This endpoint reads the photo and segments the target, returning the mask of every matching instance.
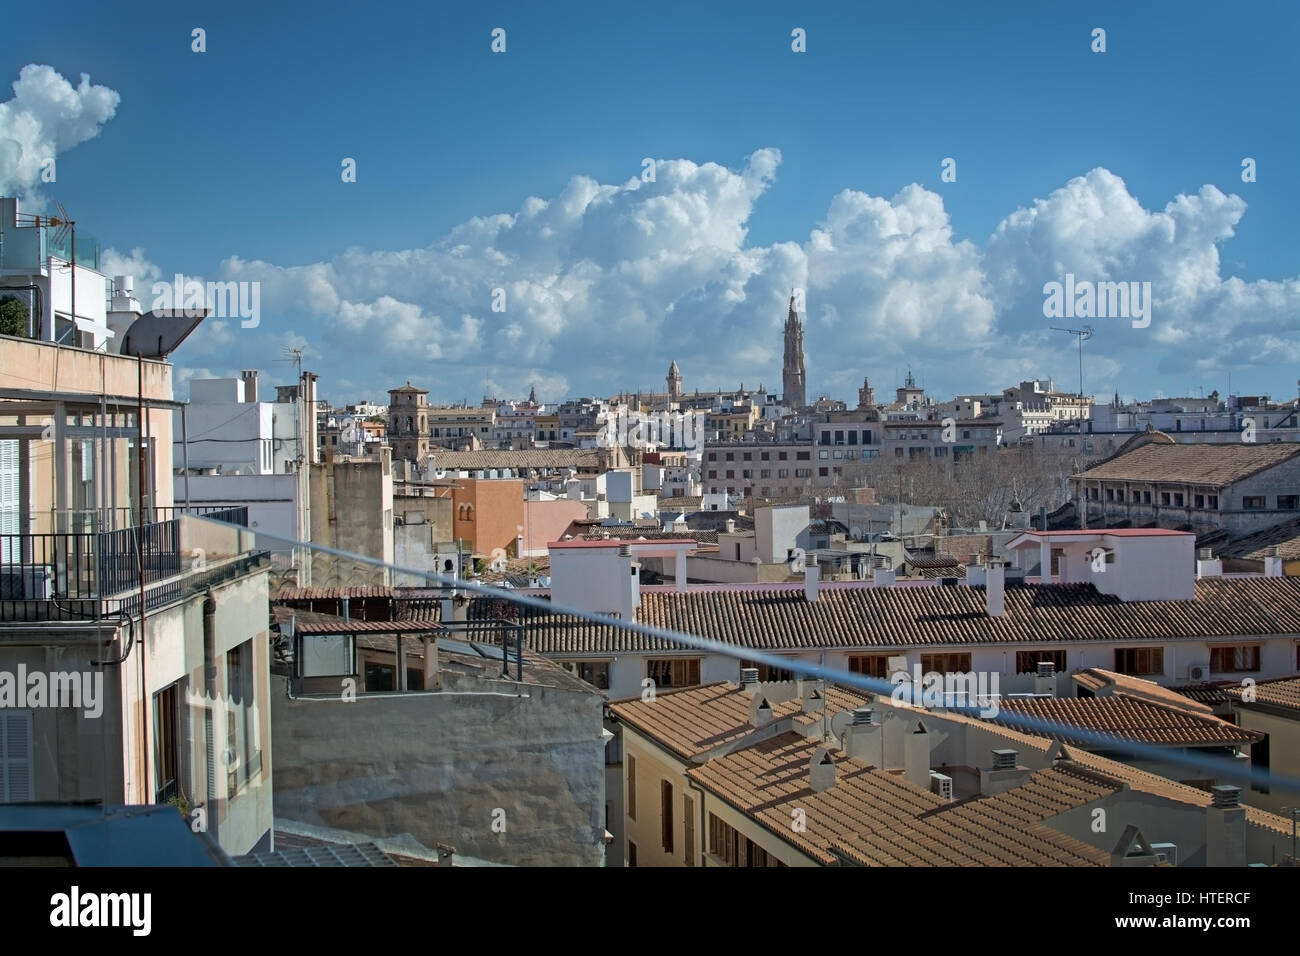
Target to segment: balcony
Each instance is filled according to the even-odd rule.
[[[219,558],[247,554],[238,531],[208,522],[248,528],[247,507],[225,508],[157,509],[148,523],[108,530],[86,530],[52,533],[0,534],[0,622],[20,622],[114,618],[138,613],[142,588],[147,610],[183,597],[192,583],[186,580],[190,572],[203,571]]]

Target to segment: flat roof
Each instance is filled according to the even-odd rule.
[[[1111,529],[1100,528],[1096,529],[1079,529],[1052,531],[1046,532],[1035,530],[1026,530],[1022,534],[1037,537],[1053,537],[1074,536],[1107,535],[1123,537],[1174,536],[1196,536],[1193,532],[1180,531],[1160,528],[1143,529],[1127,528]]]
[[[651,539],[640,542],[634,538],[617,539],[556,541],[548,543],[548,549],[565,548],[619,548],[623,546],[635,546],[639,544],[652,545],[656,547],[667,545],[689,545],[693,547],[699,543],[694,539],[685,538]]]

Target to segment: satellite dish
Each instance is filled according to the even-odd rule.
[[[126,331],[122,340],[120,354],[143,358],[160,359],[169,355],[192,333],[208,314],[207,308],[200,310],[153,310],[139,317]]]
[[[850,527],[850,536],[853,541],[861,541],[863,537],[862,529],[857,526]]]

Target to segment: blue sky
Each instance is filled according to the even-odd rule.
[[[0,181],[34,205],[55,196],[143,279],[176,273],[263,282],[259,327],[211,319],[175,358],[188,374],[225,374],[250,365],[284,376],[270,358],[298,344],[333,401],[373,397],[409,378],[445,401],[538,389],[542,398],[656,385],[675,357],[690,387],[779,381],[782,300],[792,285],[807,286],[809,391],[852,400],[863,375],[885,391],[908,363],[936,393],[995,390],[1036,373],[1077,388],[1076,351],[1042,316],[1042,284],[1068,271],[1099,280],[1153,281],[1157,299],[1150,329],[1102,318],[1085,352],[1087,391],[1130,396],[1218,388],[1294,397],[1300,320],[1296,222],[1300,210],[1296,4],[1148,4],[772,4],[315,4],[308,15],[269,4],[133,5],[129,11],[75,2],[62,5],[57,30],[38,6],[8,10],[0,74],[11,84],[27,64],[47,65],[76,87],[81,73],[120,96],[111,117],[90,116],[99,134],[59,149],[57,184],[26,183],[0,159]],[[632,190],[643,157],[682,162]],[[491,28],[507,29],[506,53],[489,51]],[[342,158],[357,159],[357,183],[340,182]],[[207,30],[207,53],[191,53],[190,30]],[[506,313],[490,311],[492,288],[508,289]],[[791,52],[792,28],[807,30],[807,53]],[[1257,160],[1257,182],[1241,182],[1242,157]],[[38,113],[57,141],[66,116]],[[1106,29],[1106,53],[1090,51],[1092,28]],[[940,181],[943,158],[957,160],[957,182]],[[545,213],[523,214],[529,196],[546,201]]]

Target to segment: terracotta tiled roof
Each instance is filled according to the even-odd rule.
[[[430,633],[441,630],[441,625],[430,621],[406,620],[396,621],[338,620],[333,622],[304,623],[299,621],[297,625],[298,633],[305,635],[338,633],[336,634],[348,634],[377,633],[382,634],[405,633]]]
[[[809,787],[808,768],[819,742],[790,731],[688,770],[695,782],[765,826],[770,832],[827,866],[838,862],[837,852],[862,865],[907,866],[985,865],[1108,865],[1108,855],[1041,825],[1041,820],[1102,798],[1119,788],[1077,779],[1055,769],[1038,771],[1019,787],[994,797],[949,803],[894,774],[883,772],[832,747],[827,748],[838,765],[835,785],[819,794]],[[794,808],[803,810],[806,829],[796,833],[791,826]]]
[[[601,467],[607,460],[600,449],[523,449],[519,450],[488,450],[457,452],[440,452],[435,456],[436,468],[450,470],[513,469],[550,469],[572,467],[576,469]]]
[[[1255,702],[1266,704],[1298,712],[1300,717],[1300,676],[1281,679],[1257,682],[1251,689]],[[1242,699],[1246,689],[1239,685],[1224,686],[1224,693],[1241,703],[1251,703]]]
[[[1071,674],[1073,681],[1100,697],[1111,695],[1122,695],[1132,698],[1145,700],[1202,716],[1212,716],[1212,708],[1174,689],[1165,687],[1152,681],[1100,668],[1087,668]]]
[[[1257,472],[1274,466],[1300,455],[1300,443],[1239,443],[1220,444],[1194,443],[1146,444],[1122,453],[1075,476],[1091,480],[1103,479],[1160,482],[1182,482],[1220,487],[1236,482]]]
[[[1120,694],[1115,696],[1087,698],[1004,698],[998,703],[1001,711],[1091,731],[1119,741],[1174,747],[1225,747],[1255,743],[1264,738],[1262,733],[1245,730],[1216,717],[1192,714],[1182,707],[1175,708]],[[1066,743],[1073,742],[1095,750],[1100,746],[1097,742],[1073,737],[1064,729],[1049,735]]]
[[[919,583],[877,588],[869,584],[822,588],[817,602],[807,602],[801,583],[692,589],[683,593],[643,590],[638,622],[708,637],[740,647],[771,649],[934,647],[1000,643],[1067,643],[1082,640],[1181,641],[1220,637],[1300,633],[1300,578],[1215,578],[1196,582],[1194,601],[1125,602],[1083,584],[1007,588],[1003,617],[987,617],[984,590],[965,586],[945,587]],[[512,605],[511,612],[528,624],[527,637],[534,650],[555,655],[680,650],[680,645],[603,624]],[[469,608],[471,618],[485,613],[477,600]]]
[[[394,589],[384,586],[326,587],[298,587],[286,586],[281,588],[275,598],[280,601],[335,600],[343,598],[384,598],[392,596]]]
[[[749,722],[750,695],[741,692],[736,684],[718,682],[685,689],[661,692],[651,701],[636,699],[611,704],[610,711],[620,720],[640,730],[686,760],[696,760],[742,740],[756,730]],[[865,703],[865,698],[832,686],[828,691],[828,705],[832,713],[848,711]],[[773,719],[777,721],[801,714],[800,700],[787,700],[772,705]],[[798,721],[801,725],[823,719],[819,713]]]
[[[1085,751],[1080,748],[1072,748],[1063,752],[1068,761],[1083,769],[1104,775],[1141,792],[1194,806],[1207,807],[1213,802],[1212,793]],[[1261,827],[1279,833],[1291,834],[1291,820],[1253,806],[1245,806],[1247,824]]]
[[[1234,539],[1217,549],[1218,556],[1260,561],[1273,554],[1273,548],[1277,547],[1277,556],[1287,560],[1300,560],[1300,516],[1273,525],[1251,534]]]
[[[1224,684],[1204,683],[1198,683],[1172,687],[1171,689],[1195,702],[1211,707],[1225,703],[1231,699],[1224,691]]]

